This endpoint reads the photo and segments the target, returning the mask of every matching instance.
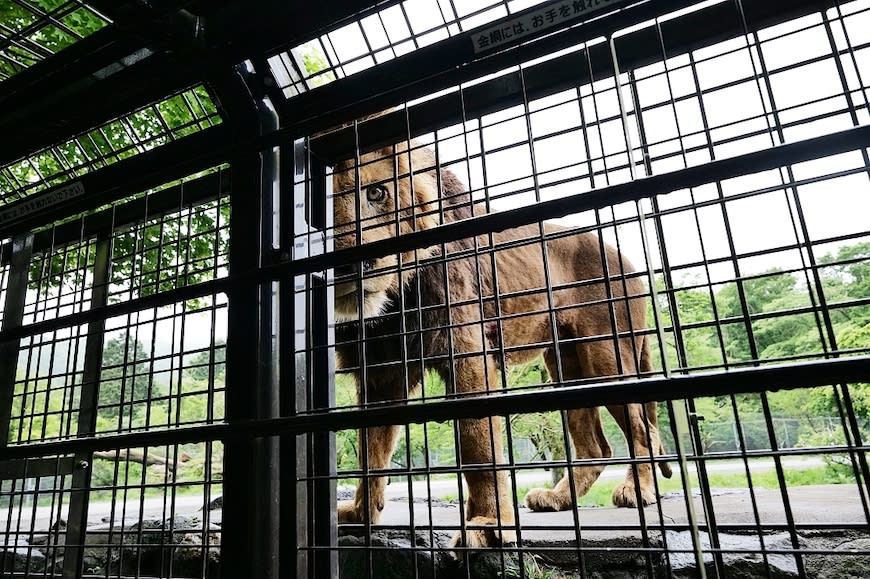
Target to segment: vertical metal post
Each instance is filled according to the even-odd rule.
[[[6,330],[19,327],[23,324],[23,314],[27,289],[29,272],[32,254],[33,237],[30,233],[13,239],[9,274],[7,281],[6,301],[3,313],[1,329]],[[0,342],[0,452],[8,446],[9,430],[21,339],[6,341]],[[9,557],[5,550],[0,554],[0,569],[6,568]]]
[[[318,548],[315,552],[313,563],[309,569],[310,577],[317,579],[338,579],[338,552],[332,548],[337,545],[336,485],[335,478],[336,466],[335,433],[327,431],[310,435],[310,449],[309,464],[313,481],[309,488],[310,527],[314,546]],[[310,358],[309,390],[312,410],[333,408],[335,404],[335,378],[332,348],[334,341],[332,306],[333,302],[333,287],[328,284],[324,275],[312,274],[309,278],[310,306],[308,320],[308,334]],[[311,248],[325,252],[332,250],[331,235],[326,235],[332,218],[332,195],[331,180],[327,178],[325,163],[313,155],[309,155],[309,165],[311,184],[309,200],[311,225],[322,232],[322,248]]]
[[[267,520],[258,520],[257,501],[264,499],[257,494],[268,490],[260,487],[264,482],[260,469],[269,467],[259,462],[265,450],[261,439],[239,439],[225,440],[224,467],[224,509],[222,546],[222,569],[224,577],[265,577],[269,575],[253,572],[261,567],[264,546],[256,540]],[[226,358],[226,416],[229,423],[253,420],[258,414],[258,395],[263,385],[261,379],[267,369],[262,367],[258,351],[260,347],[261,324],[267,321],[261,317],[259,286],[252,283],[237,286],[228,296],[228,324]],[[259,176],[259,160],[255,158],[235,159],[231,164],[232,175],[231,206],[231,239],[229,255],[230,274],[236,276],[258,267],[260,244],[259,234],[261,201],[258,186],[252,187]]]
[[[33,242],[32,233],[13,238],[12,251],[2,326],[2,330],[8,330],[22,326],[23,321],[23,313],[27,289]],[[20,340],[0,341],[0,450],[8,445],[8,436],[20,344]]]
[[[63,579],[72,579],[81,576],[83,561],[93,457],[91,452],[79,452],[75,457],[70,496],[70,505],[65,539]],[[96,430],[97,409],[104,338],[105,320],[99,319],[88,323],[77,427],[77,437],[91,436]],[[112,246],[111,230],[104,230],[97,238],[91,298],[91,308],[106,305],[110,279]]]
[[[279,558],[280,546],[277,532],[280,527],[279,495],[280,481],[279,441],[276,436],[257,440],[256,471],[258,525],[254,534],[258,545],[262,549],[259,554],[263,563],[263,576],[277,579],[279,571]],[[280,399],[278,385],[278,369],[276,363],[278,356],[278,338],[275,324],[278,307],[277,283],[266,282],[259,284],[260,330],[258,357],[262,374],[256,400],[257,408],[256,419],[278,418],[280,412]],[[261,188],[262,192],[261,221],[261,242],[260,249],[262,257],[271,256],[273,247],[273,217],[275,176],[278,170],[277,151],[268,150],[261,153]]]
[[[280,541],[283,548],[280,569],[280,579],[295,579],[309,576],[309,553],[305,548],[309,543],[307,518],[308,492],[307,485],[299,479],[306,475],[308,467],[307,436],[281,436],[280,447],[281,464]],[[308,408],[306,369],[307,365],[306,344],[306,309],[303,296],[296,293],[296,278],[289,277],[279,281],[279,377],[281,385],[281,416],[290,416]],[[278,217],[280,224],[280,243],[277,256],[282,261],[308,256],[308,249],[304,235],[297,237],[297,232],[307,232],[304,208],[308,205],[305,193],[306,170],[304,142],[300,140],[282,147],[280,158],[280,204]]]
[[[255,439],[233,439],[225,441],[223,538],[222,571],[224,578],[251,577],[270,579],[278,577],[279,470],[277,438],[268,437]],[[236,286],[229,294],[226,375],[226,397],[227,419],[229,423],[276,417],[278,413],[278,395],[273,359],[275,340],[272,323],[274,299],[272,283],[249,282]],[[231,161],[231,234],[229,266],[231,276],[250,274],[260,268],[272,247],[272,205],[277,164],[274,150],[242,154]],[[261,96],[251,93],[248,72],[240,67],[231,76],[215,80],[215,88],[240,137],[274,129],[276,124],[274,111],[264,103]]]
[[[282,561],[281,578],[337,579],[338,573],[336,497],[335,468],[335,433],[327,432],[300,436],[282,440],[282,544],[293,547],[295,561]],[[314,274],[281,281],[280,319],[281,351],[281,380],[283,384],[294,384],[294,388],[283,392],[282,411],[285,415],[335,407],[334,389],[332,289],[323,275]],[[290,153],[288,145],[282,158],[281,235],[280,260],[295,259],[321,254],[333,248],[328,231],[332,223],[331,180],[327,178],[327,166],[307,151],[302,141],[297,141]]]

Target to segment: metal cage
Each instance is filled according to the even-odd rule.
[[[858,577],[870,574],[870,479],[865,438],[870,434],[870,2],[791,0],[385,1],[322,4],[16,0],[0,6],[0,134],[0,201],[0,554],[3,577],[469,577]]]

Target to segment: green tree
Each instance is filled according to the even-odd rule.
[[[224,340],[217,340],[212,350],[212,348],[194,355],[187,364],[187,368],[185,371],[186,376],[198,381],[208,383],[210,372],[213,372],[214,381],[217,383],[222,383],[225,372],[226,346]],[[214,370],[209,370],[212,365]]]
[[[8,433],[8,441],[13,444],[29,442],[36,442],[63,437],[75,432],[75,415],[71,410],[77,403],[74,393],[67,387],[63,378],[46,379],[39,380],[35,379],[27,380],[20,370],[16,379]]]
[[[302,61],[304,67],[307,74],[310,78],[307,82],[311,88],[315,88],[336,80],[336,77],[333,71],[329,70],[329,63],[324,52],[320,47],[319,42],[315,40],[304,44],[292,50],[297,59]]]
[[[125,333],[106,342],[103,350],[99,392],[99,416],[104,419],[118,418],[123,406],[146,401],[161,394],[162,387],[152,382],[150,375],[150,358],[141,343]]]
[[[870,298],[870,242],[864,242],[853,245],[841,247],[835,254],[825,254],[819,261],[822,280],[828,302],[833,303]],[[862,331],[870,324],[870,305],[865,304],[843,308],[837,308],[831,312],[832,320],[842,332],[845,343],[844,347],[859,347],[868,343]]]
[[[774,269],[742,282],[746,304],[745,313],[736,282],[729,283],[717,293],[716,299],[721,318],[744,318],[749,315],[786,311],[795,308],[811,305],[809,291],[800,287],[794,275]],[[756,350],[760,359],[791,355],[821,348],[815,320],[811,314],[777,316],[753,321],[752,327]],[[730,359],[737,361],[752,360],[752,351],[744,322],[740,320],[723,326],[723,332],[726,342],[725,347]]]

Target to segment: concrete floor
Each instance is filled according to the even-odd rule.
[[[619,537],[641,536],[639,530],[606,530],[601,527],[640,527],[640,515],[637,509],[609,507],[582,507],[575,510],[542,513],[530,511],[523,506],[519,510],[519,520],[524,540],[559,541],[576,539],[574,512],[576,512],[583,539],[598,540]],[[831,485],[804,486],[789,488],[788,497],[795,522],[799,525],[821,525],[867,524],[856,485]],[[713,492],[713,509],[718,525],[737,525],[750,528],[756,525],[750,492],[742,489],[724,489]],[[646,525],[651,531],[662,524],[688,524],[689,518],[683,493],[670,493],[661,498],[660,503],[643,508]],[[413,503],[413,523],[415,527],[457,528],[460,522],[460,510],[458,504],[438,502],[430,506],[425,500]],[[781,491],[769,489],[755,489],[755,496],[761,526],[786,525],[786,512]],[[388,501],[380,522],[384,526],[408,526],[411,519],[406,498]],[[694,496],[693,503],[696,517],[700,524],[704,520],[704,512],[700,497]]]

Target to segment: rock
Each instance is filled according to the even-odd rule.
[[[202,519],[196,516],[177,516],[172,519],[150,519],[125,527],[120,549],[115,549],[109,561],[113,573],[118,572],[122,574],[161,575],[161,570],[167,570],[171,567],[173,577],[202,577],[205,568],[207,577],[216,577],[218,573],[220,550],[220,528],[214,525],[204,530]]]
[[[46,558],[42,551],[36,546],[29,544],[27,540],[21,537],[14,537],[11,543],[0,545],[0,571],[9,572],[40,572],[44,570],[46,565]]]
[[[756,553],[746,552],[723,553],[722,558],[729,577],[739,578],[770,577],[774,579],[798,577],[798,567],[794,556],[783,554],[772,553],[767,555],[767,563],[758,551],[762,551],[762,545],[757,535],[742,535],[719,533],[718,537],[720,546],[723,550],[744,551],[756,551]],[[670,567],[675,577],[694,577],[697,572],[697,565],[693,551],[694,547],[691,534],[687,531],[673,532],[668,531],[666,535]],[[764,536],[764,548],[770,550],[789,550],[793,548],[790,537],[786,532]],[[704,554],[704,562],[709,574],[714,576],[715,570],[713,556],[709,551],[710,543],[708,535],[702,532],[700,538]],[[807,548],[806,541],[801,541],[801,548]]]
[[[371,559],[372,575],[369,574],[369,554],[361,548],[366,546],[365,537],[348,533],[339,537],[339,546],[352,548],[339,552],[340,579],[367,579],[372,576],[381,579],[405,579],[410,578],[431,579],[456,575],[450,571],[458,568],[457,562],[447,551],[441,550],[432,551],[432,545],[429,540],[429,533],[419,532],[414,536],[413,550],[409,532],[393,531],[380,531],[373,534],[371,539],[372,553]],[[435,550],[449,541],[450,534],[435,532]]]
[[[171,519],[147,519],[133,523],[117,521],[113,524],[90,525],[87,530],[83,555],[84,570],[88,573],[100,575],[111,574],[155,576],[167,576],[171,564],[172,577],[202,578],[204,569],[207,577],[217,577],[220,557],[220,527],[213,524],[204,529],[202,518],[195,516],[178,516]],[[52,533],[35,538],[33,542],[42,547],[56,549],[64,544],[65,532]],[[62,556],[54,566],[58,573],[62,568]]]
[[[607,578],[618,571],[624,575],[612,575],[615,577],[647,577],[647,557],[641,551],[644,547],[642,538],[630,535],[599,540],[591,539],[584,539],[582,557],[583,563],[588,573],[593,573],[605,569]],[[545,564],[553,565],[566,570],[578,570],[580,564],[575,541],[558,540],[554,541],[540,540],[524,541],[525,546]],[[651,553],[653,568],[663,566],[663,555],[656,553]],[[650,533],[652,547],[659,547],[661,543],[658,534]]]
[[[865,554],[847,555],[847,551],[870,551],[870,538],[854,538],[831,546],[831,555],[806,555],[806,567],[809,576],[819,579],[862,579],[870,577],[870,556]]]
[[[468,563],[470,575],[473,579],[481,579],[493,577],[502,578],[515,578],[519,579],[522,575],[521,573],[517,555],[512,552],[499,553],[497,550],[492,552],[480,552],[471,554],[468,558]],[[464,574],[461,562],[457,562],[459,573],[446,575],[444,576],[461,576]]]
[[[524,576],[530,578],[546,577],[550,579],[568,579],[572,576],[561,574],[552,569],[542,570],[537,558],[527,554],[524,555],[525,575],[520,570],[519,558],[515,552],[477,551],[465,555],[452,552],[448,547],[452,533],[434,532],[434,551],[427,532],[419,532],[415,535],[413,550],[408,532],[390,531],[377,531],[371,537],[371,560],[366,550],[365,537],[347,533],[339,536],[339,546],[347,548],[339,553],[339,575],[341,579],[360,579],[374,577],[381,579],[434,579],[450,577],[470,577],[474,579],[507,578],[519,578]]]
[[[224,497],[220,496],[210,501],[207,506],[207,510],[209,511],[222,509],[223,503],[223,498]]]

